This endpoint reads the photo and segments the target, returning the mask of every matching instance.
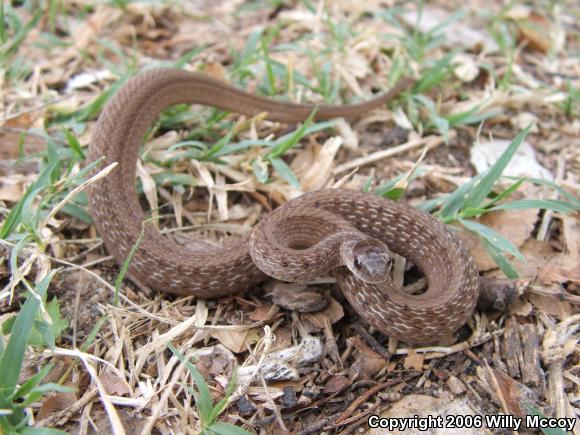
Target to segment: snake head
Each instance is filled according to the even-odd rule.
[[[379,283],[386,280],[393,264],[393,259],[387,246],[382,242],[376,239],[367,238],[360,240],[351,240],[344,243],[341,247],[341,256],[344,263],[353,274],[358,278],[368,283]]]

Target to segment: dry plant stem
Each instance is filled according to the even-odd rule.
[[[380,391],[386,388],[397,384],[401,382],[397,380],[391,380],[384,383],[375,386],[371,388],[364,393],[353,402],[339,417],[334,424],[339,425],[349,417],[360,405],[366,401],[375,394]]]
[[[546,241],[548,234],[549,227],[553,217],[554,213],[552,210],[547,210],[545,212],[536,238],[537,240]],[[557,166],[555,182],[560,185],[565,173],[566,161],[566,155],[560,155],[557,161]],[[551,199],[557,200],[559,196],[559,192],[556,190],[554,190]]]
[[[155,405],[150,416],[147,421],[141,432],[141,435],[149,435],[152,431],[163,409],[166,405],[168,400],[169,395],[172,394],[172,390],[174,386],[180,379],[185,369],[185,365],[183,363],[178,366],[173,375],[169,383],[164,386],[164,390],[161,396],[158,401]]]
[[[101,398],[102,403],[108,416],[113,435],[125,435],[125,430],[115,408],[109,399],[108,395],[95,370],[87,359],[80,354],[79,357],[96,386],[96,387]]]
[[[36,422],[35,427],[49,427],[62,426],[74,415],[90,403],[99,393],[96,387],[94,387],[86,392],[83,396],[73,404],[66,409],[55,413],[40,421]]]
[[[444,142],[443,138],[438,136],[428,136],[423,138],[413,140],[389,149],[378,151],[369,155],[352,160],[347,163],[338,166],[333,170],[333,174],[337,175],[359,167],[375,163],[386,158],[415,149],[420,147],[425,146],[426,150],[430,150],[438,146]]]

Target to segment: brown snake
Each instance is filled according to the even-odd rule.
[[[430,216],[405,204],[354,191],[328,189],[305,194],[279,207],[267,216],[239,243],[198,250],[178,245],[162,235],[150,224],[142,224],[145,218],[136,193],[135,176],[139,147],[150,126],[165,108],[182,103],[206,105],[251,116],[267,111],[267,119],[288,123],[301,122],[310,115],[315,106],[279,102],[246,93],[215,79],[181,70],[164,68],[147,71],[129,79],[107,104],[100,117],[89,149],[89,163],[100,160],[97,169],[117,161],[120,166],[89,188],[90,205],[95,224],[108,250],[120,264],[124,262],[143,230],[144,235],[129,267],[129,273],[142,283],[158,290],[207,298],[215,298],[243,291],[265,280],[268,275],[284,280],[302,281],[328,273],[333,274],[347,299],[363,319],[380,331],[408,342],[423,343],[434,341],[457,330],[473,313],[479,290],[479,279],[473,260],[460,240],[445,226]],[[408,295],[393,284],[389,276],[390,262],[389,249],[407,258],[423,271],[429,282],[428,290],[420,295]],[[411,80],[403,79],[390,91],[366,102],[347,106],[318,106],[315,118],[357,117],[387,102],[411,84]]]

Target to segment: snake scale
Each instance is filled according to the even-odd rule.
[[[472,258],[460,240],[444,225],[430,216],[406,204],[351,190],[328,189],[307,193],[282,205],[261,220],[247,237],[235,244],[226,244],[220,247],[194,248],[178,245],[162,235],[152,224],[143,224],[145,215],[138,201],[135,178],[139,148],[148,130],[162,111],[170,106],[182,103],[206,105],[250,116],[267,111],[267,119],[287,123],[301,122],[310,115],[315,106],[280,102],[246,93],[221,81],[203,75],[170,68],[159,68],[143,72],[127,81],[109,101],[100,116],[89,148],[89,163],[96,163],[95,171],[116,161],[118,165],[112,172],[89,187],[89,199],[92,216],[107,249],[119,264],[123,263],[144,230],[143,237],[130,264],[129,274],[142,283],[158,290],[203,298],[217,298],[246,290],[272,276],[286,281],[303,281],[324,274],[333,273],[347,300],[364,320],[382,333],[413,343],[432,342],[455,331],[465,323],[474,311],[479,289],[479,278]],[[427,291],[419,295],[409,295],[392,283],[389,273],[392,260],[390,252],[400,254],[418,266],[426,276],[429,284]],[[358,117],[390,100],[413,82],[404,78],[388,92],[363,103],[341,106],[317,106],[316,120]]]

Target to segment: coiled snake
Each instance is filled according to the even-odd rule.
[[[246,93],[215,79],[177,69],[161,68],[144,72],[130,79],[110,100],[100,116],[89,148],[89,163],[98,161],[97,169],[114,162],[120,163],[117,168],[89,188],[90,206],[95,223],[107,249],[119,263],[123,263],[144,229],[143,238],[130,264],[129,272],[142,283],[159,290],[177,294],[189,294],[204,298],[215,298],[243,291],[265,280],[269,275],[283,280],[303,281],[329,272],[334,275],[346,298],[363,319],[383,333],[409,342],[420,343],[430,342],[455,331],[471,316],[477,301],[479,282],[473,260],[460,240],[442,224],[430,216],[405,204],[354,191],[328,189],[305,194],[284,204],[262,219],[249,236],[236,244],[197,250],[178,245],[162,235],[150,224],[143,225],[144,215],[136,194],[135,177],[139,146],[151,125],[165,108],[182,103],[206,105],[251,116],[267,111],[269,120],[291,123],[306,120],[315,106],[278,102]],[[428,290],[420,295],[408,295],[394,285],[389,277],[391,259],[389,249],[407,258],[423,271],[429,282]],[[364,103],[345,106],[318,106],[315,119],[353,118],[384,104],[410,85],[410,80],[403,79],[390,91]]]

